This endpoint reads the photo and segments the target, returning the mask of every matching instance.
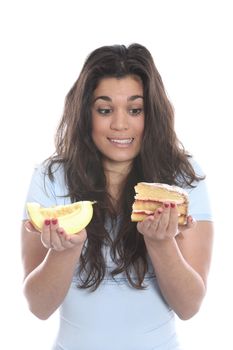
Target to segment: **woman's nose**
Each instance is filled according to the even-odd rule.
[[[126,112],[122,111],[116,111],[112,117],[110,128],[114,130],[127,130],[129,127],[128,120],[128,116]]]

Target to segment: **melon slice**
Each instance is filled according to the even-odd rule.
[[[62,205],[46,208],[35,202],[30,202],[26,204],[27,211],[29,216],[30,220],[35,228],[41,232],[42,228],[44,224],[44,220],[47,219],[57,218],[60,227],[64,229],[66,233],[70,234],[74,234],[79,232],[87,226],[91,220],[93,215],[93,206],[94,202],[88,201],[79,201],[74,203],[66,205]]]

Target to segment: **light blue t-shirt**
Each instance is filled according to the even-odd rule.
[[[92,292],[87,289],[79,289],[77,286],[79,275],[75,272],[68,292],[60,308],[60,323],[53,350],[181,350],[177,337],[175,326],[175,317],[174,313],[162,297],[152,265],[148,256],[149,270],[145,277],[144,283],[147,287],[143,290],[138,290],[130,286],[124,273],[118,275],[113,279],[110,273],[115,266],[110,256],[110,248],[104,244],[103,250],[107,268],[107,272],[103,281],[96,291]],[[58,167],[54,175],[56,179],[52,183],[47,176],[44,177],[44,169],[41,164],[34,171],[26,200],[26,202],[36,201],[45,207],[70,203],[70,199],[63,196],[67,194],[67,188],[64,181],[63,167]],[[189,213],[197,220],[212,220],[205,179],[199,183],[195,189],[186,189],[189,194]],[[118,227],[112,228],[106,221],[106,227],[111,235],[115,235]],[[192,160],[196,173],[202,175],[200,167]],[[24,220],[28,214],[24,211]]]

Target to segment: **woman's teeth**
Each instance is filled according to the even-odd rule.
[[[130,139],[110,139],[111,142],[121,144],[129,144],[133,142],[133,138],[128,138]]]

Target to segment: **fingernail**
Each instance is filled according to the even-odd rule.
[[[51,220],[53,225],[56,225],[58,221],[57,218],[54,218]]]
[[[45,223],[46,226],[49,226],[50,224],[50,220],[49,219],[45,219],[44,223]]]
[[[176,204],[174,203],[172,203],[170,204],[172,208],[175,208]]]
[[[161,214],[162,213],[162,209],[160,208],[157,210],[158,214]]]
[[[164,205],[166,209],[167,208],[170,206],[169,203],[165,203]]]

